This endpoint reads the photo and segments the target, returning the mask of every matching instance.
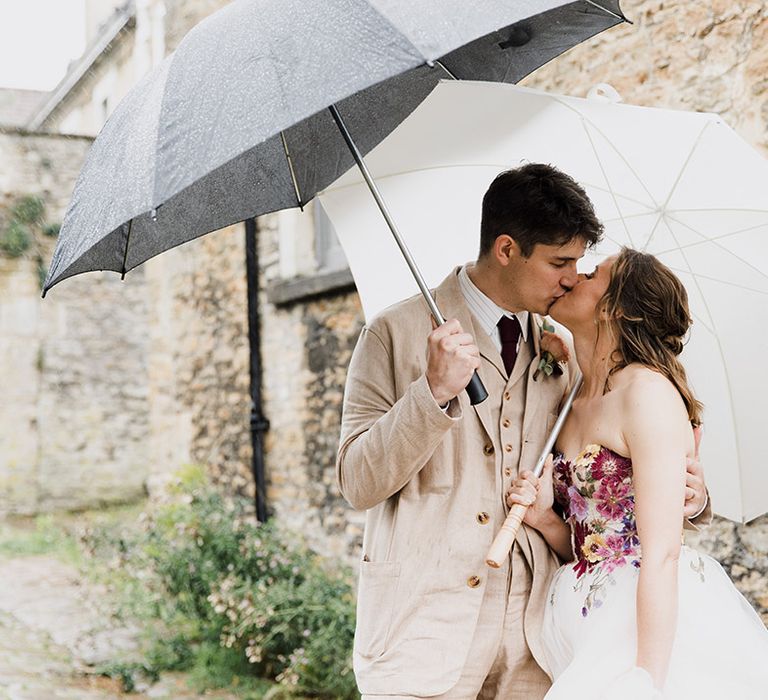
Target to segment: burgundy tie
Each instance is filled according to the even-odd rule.
[[[508,376],[511,376],[517,356],[517,347],[521,334],[521,329],[520,324],[516,316],[510,317],[502,316],[497,325],[499,329],[501,342],[501,355]]]

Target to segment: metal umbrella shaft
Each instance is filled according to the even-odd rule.
[[[493,542],[486,558],[486,563],[493,568],[500,568],[509,554],[526,513],[528,506],[516,503],[510,510],[502,527]],[[539,478],[543,471],[544,465],[554,446],[555,442],[572,407],[573,402],[582,382],[582,376],[579,374],[544,445],[533,470],[534,475]]]
[[[445,319],[439,310],[421,273],[390,214],[386,205],[368,169],[360,152],[335,105],[330,105],[329,110],[343,137],[396,242],[413,276],[428,307],[438,326],[445,324]],[[471,404],[475,405],[484,401],[489,396],[476,370],[466,388]]]

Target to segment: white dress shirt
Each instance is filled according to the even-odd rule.
[[[458,281],[464,298],[470,311],[479,322],[483,330],[488,334],[498,351],[501,352],[502,343],[497,325],[502,316],[515,317],[519,320],[522,333],[517,348],[519,352],[521,342],[527,342],[529,315],[528,310],[523,310],[516,313],[509,312],[499,306],[481,291],[477,287],[470,278],[467,272],[467,264],[459,270]],[[468,333],[468,328],[463,330]]]

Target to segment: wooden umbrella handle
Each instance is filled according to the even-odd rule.
[[[491,567],[499,569],[506,559],[512,547],[527,510],[528,506],[520,504],[515,504],[511,508],[500,530],[496,536],[487,554],[486,563]]]
[[[500,530],[496,536],[488,552],[486,559],[487,565],[494,568],[500,568],[502,564],[509,554],[526,513],[528,505],[514,504],[511,508]],[[532,473],[539,478],[542,473],[546,459],[550,455],[560,431],[571,408],[576,395],[582,382],[582,377],[578,375],[554,425],[544,445]]]

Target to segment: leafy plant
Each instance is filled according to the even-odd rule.
[[[165,502],[146,515],[141,534],[127,540],[124,530],[110,534],[96,531],[89,534],[87,544],[92,553],[112,551],[111,560],[117,561],[130,614],[140,613],[147,622],[153,621],[140,672],[155,673],[168,669],[189,671],[198,687],[237,687],[242,697],[307,697],[350,699],[358,697],[351,666],[351,653],[354,630],[354,599],[349,572],[332,567],[300,542],[299,538],[272,524],[257,524],[252,514],[252,504],[244,499],[226,497],[207,484],[202,470],[189,468],[180,476]]]
[[[17,220],[12,220],[10,224],[0,234],[0,249],[10,257],[14,258],[21,257],[32,245],[32,235],[27,226],[23,223]]]
[[[42,228],[42,232],[44,236],[52,238],[56,238],[59,234],[61,227],[61,223],[47,223]]]
[[[11,217],[21,223],[31,225],[42,225],[45,212],[45,205],[44,201],[41,197],[34,195],[27,195],[19,198],[14,205],[11,211]]]

